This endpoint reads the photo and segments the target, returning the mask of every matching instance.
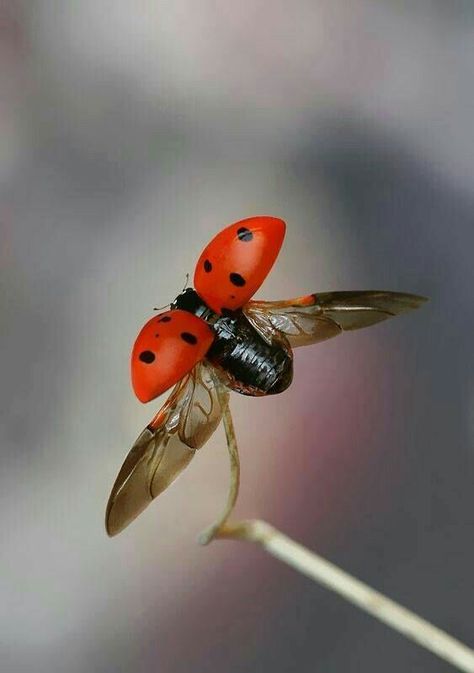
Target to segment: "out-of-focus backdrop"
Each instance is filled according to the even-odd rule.
[[[134,338],[154,306],[168,303],[179,293],[203,246],[225,224],[255,214],[273,214],[288,221],[287,240],[258,297],[287,298],[313,290],[388,289],[426,294],[432,301],[416,313],[297,352],[294,384],[286,393],[266,400],[231,396],[243,464],[239,516],[260,516],[473,646],[474,376],[473,368],[474,200],[474,7],[472,2],[333,0],[219,3],[208,0],[83,0],[76,2],[2,0],[0,10],[1,508],[0,668],[7,673],[129,673],[246,672],[448,671],[443,663],[251,546],[227,541],[200,548],[195,537],[220,511],[228,488],[224,435],[220,429],[181,478],[120,537],[107,539],[102,517],[112,482],[133,440],[159,406],[139,404],[129,386],[129,354]]]

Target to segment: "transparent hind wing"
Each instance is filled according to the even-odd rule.
[[[223,410],[215,389],[217,385],[222,385],[213,370],[204,363],[200,363],[176,385],[168,399],[155,417],[139,436],[132,447],[118,475],[111,492],[106,511],[106,531],[112,536],[120,532],[127,526],[146,508],[148,504],[168,487],[187,466],[195,455],[195,451],[205,443],[216,429],[222,417]]]
[[[200,449],[216,429],[222,419],[223,409],[216,390],[220,386],[222,390],[221,397],[224,403],[228,403],[229,392],[225,388],[223,383],[214,367],[202,360],[192,372],[193,384],[191,388],[186,413],[181,414],[179,424],[179,436],[184,443],[191,448]]]
[[[267,341],[271,341],[273,333],[284,334],[292,347],[314,344],[323,341],[346,331],[367,327],[410,310],[416,309],[425,302],[426,298],[411,294],[385,291],[342,291],[308,295],[290,300],[273,302],[251,301],[243,308],[247,318]]]

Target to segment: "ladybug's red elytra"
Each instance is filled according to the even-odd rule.
[[[262,216],[249,218],[228,226],[215,236],[202,253],[197,263],[194,276],[194,283],[196,291],[210,309],[219,315],[227,311],[236,311],[245,305],[260,287],[275,262],[283,242],[286,226],[283,220],[273,217]]]
[[[131,366],[132,384],[136,395],[140,401],[147,402],[160,395],[173,385],[193,368],[195,364],[204,358],[214,339],[214,333],[211,327],[203,320],[187,311],[176,309],[154,317],[147,322],[138,335],[132,351]]]
[[[277,217],[257,216],[239,221],[220,231],[204,249],[196,265],[193,288],[185,289],[170,306],[169,310],[151,318],[140,331],[132,350],[131,371],[133,388],[140,401],[149,402],[174,385],[170,396],[133,445],[113,486],[106,512],[106,528],[109,535],[115,535],[123,529],[180,474],[218,426],[230,391],[252,396],[263,396],[282,392],[290,385],[293,375],[293,348],[317,343],[347,331],[369,326],[418,307],[426,300],[418,295],[385,291],[346,291],[309,294],[290,300],[272,301],[251,300],[277,259],[285,233],[285,222]]]

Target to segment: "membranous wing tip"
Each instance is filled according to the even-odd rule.
[[[222,417],[223,410],[215,387],[222,385],[214,371],[203,362],[199,362],[193,370],[176,385],[166,402],[152,421],[142,432],[133,445],[118,475],[111,492],[106,511],[106,531],[111,536],[118,534],[142,512],[150,502],[166,489],[181,473],[194,457],[196,451],[206,442],[217,427]],[[227,402],[228,393],[224,392],[220,397]]]
[[[261,301],[251,301],[245,306],[244,311],[248,319],[264,338],[269,342],[276,334],[284,335],[292,347],[314,344],[338,335],[342,332],[370,326],[400,314],[420,307],[428,299],[418,295],[386,291],[341,291],[312,294],[288,300],[271,302]]]

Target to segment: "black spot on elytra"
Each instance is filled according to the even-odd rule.
[[[156,332],[155,337],[159,337],[159,334],[157,333]]]
[[[146,351],[142,351],[139,355],[139,359],[143,362],[147,364],[151,364],[155,359],[155,354],[148,350],[144,350]]]
[[[253,234],[250,230],[245,227],[238,228],[237,235],[240,241],[248,242],[253,239]]]
[[[181,336],[182,340],[189,344],[193,345],[197,344],[197,340],[196,336],[188,332],[182,332],[180,336]]]
[[[236,273],[232,273],[228,276],[232,284],[236,286],[240,287],[244,286],[246,282],[245,280],[240,274]]]
[[[169,322],[171,321],[171,317],[169,316],[164,316],[157,321],[160,322]]]
[[[207,258],[204,262],[204,268],[205,272],[209,273],[212,269],[212,264]]]

